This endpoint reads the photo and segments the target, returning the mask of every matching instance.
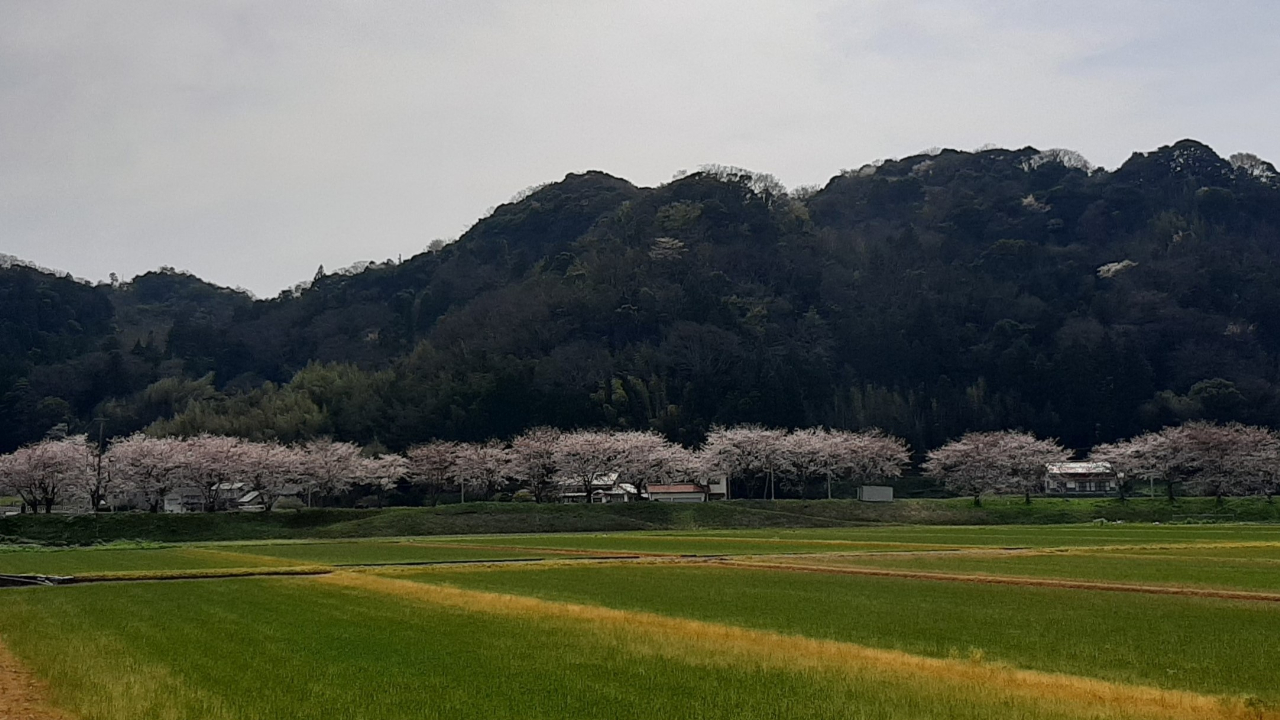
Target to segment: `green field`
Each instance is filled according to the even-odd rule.
[[[0,589],[0,646],[44,683],[39,702],[82,720],[150,718],[655,718],[995,718],[1280,718],[1280,670],[1270,638],[1280,637],[1280,602],[1035,586],[1040,579],[1082,580],[1164,588],[1172,586],[1280,592],[1280,528],[1265,525],[1185,526],[1094,524],[1070,526],[768,528],[343,540],[226,542],[54,549],[14,545],[0,551],[0,572],[146,578],[223,569],[284,572],[301,567],[329,575],[136,582]],[[1005,577],[1015,584],[842,574],[849,568]],[[752,562],[816,564],[808,569],[734,567]],[[608,555],[644,554],[640,559],[596,559]]]
[[[0,550],[0,574],[85,575],[98,576],[103,574],[244,568],[275,568],[308,565],[340,566],[354,565],[406,564],[527,559],[545,557],[549,554],[533,550],[462,547],[459,543],[443,544],[406,541],[359,540],[338,542],[227,543],[135,548],[126,545],[89,548],[50,549],[35,547]]]
[[[906,579],[793,573],[703,566],[595,566],[497,570],[432,570],[399,577],[489,591],[677,615],[696,619],[845,641],[937,657],[981,651],[988,658],[1034,669],[1204,692],[1240,692],[1280,700],[1274,647],[1257,639],[1280,636],[1280,604],[1173,597],[1132,596],[1091,591],[936,582]]]
[[[1074,580],[1130,584],[1150,584],[1166,586],[1280,592],[1280,560],[1231,557],[1200,557],[1177,555],[1180,549],[1130,555],[1118,552],[1062,552],[1001,554],[951,552],[932,554],[896,554],[892,556],[849,556],[827,555],[798,558],[779,558],[782,562],[822,567],[862,567],[933,573],[952,573]],[[1274,554],[1280,551],[1278,546],[1262,548],[1217,548],[1220,553],[1260,551]]]

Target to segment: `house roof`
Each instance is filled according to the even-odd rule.
[[[1108,474],[1113,473],[1113,468],[1110,462],[1056,462],[1046,464],[1046,471],[1051,474],[1060,475],[1085,475]]]

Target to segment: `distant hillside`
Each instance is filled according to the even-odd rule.
[[[320,277],[307,289],[262,302],[172,271],[149,273],[122,285],[94,287],[21,266],[0,267],[0,450],[37,438],[59,422],[74,431],[190,433],[204,430],[290,440],[321,433],[395,448],[436,436],[471,439],[510,435],[529,425],[651,427],[691,444],[713,423],[884,427],[923,450],[968,429],[1023,427],[1082,447],[1187,418],[1235,419],[1280,427],[1280,177],[1271,165],[1247,155],[1225,160],[1200,143],[1185,141],[1132,157],[1116,171],[1095,170],[1072,152],[1035,150],[941,151],[844,172],[815,192],[789,194],[769,177],[718,167],[647,189],[599,172],[570,175],[497,209],[456,242],[397,264]]]

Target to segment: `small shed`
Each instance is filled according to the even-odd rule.
[[[865,502],[892,502],[894,499],[893,488],[890,486],[863,485],[858,487],[857,494],[857,500]]]
[[[708,500],[708,492],[705,487],[692,483],[685,483],[681,484],[649,484],[647,488],[649,499],[654,501],[683,503],[696,502],[704,502]]]

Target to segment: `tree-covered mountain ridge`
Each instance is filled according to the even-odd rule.
[[[55,426],[107,437],[145,429],[156,434],[218,433],[290,441],[323,435],[396,449],[427,439],[509,437],[534,425],[652,429],[694,445],[712,425],[751,422],[783,427],[881,428],[907,438],[918,453],[969,430],[1021,428],[1082,448],[1189,419],[1231,420],[1280,427],[1280,173],[1250,154],[1223,159],[1206,145],[1189,140],[1134,156],[1114,171],[1094,168],[1075,153],[1057,150],[936,151],[842,172],[822,187],[788,192],[770,176],[712,167],[648,189],[598,171],[570,175],[498,207],[456,241],[399,262],[329,275],[265,301],[167,269],[123,283],[89,285],[10,261],[0,266],[0,451],[40,438]]]

